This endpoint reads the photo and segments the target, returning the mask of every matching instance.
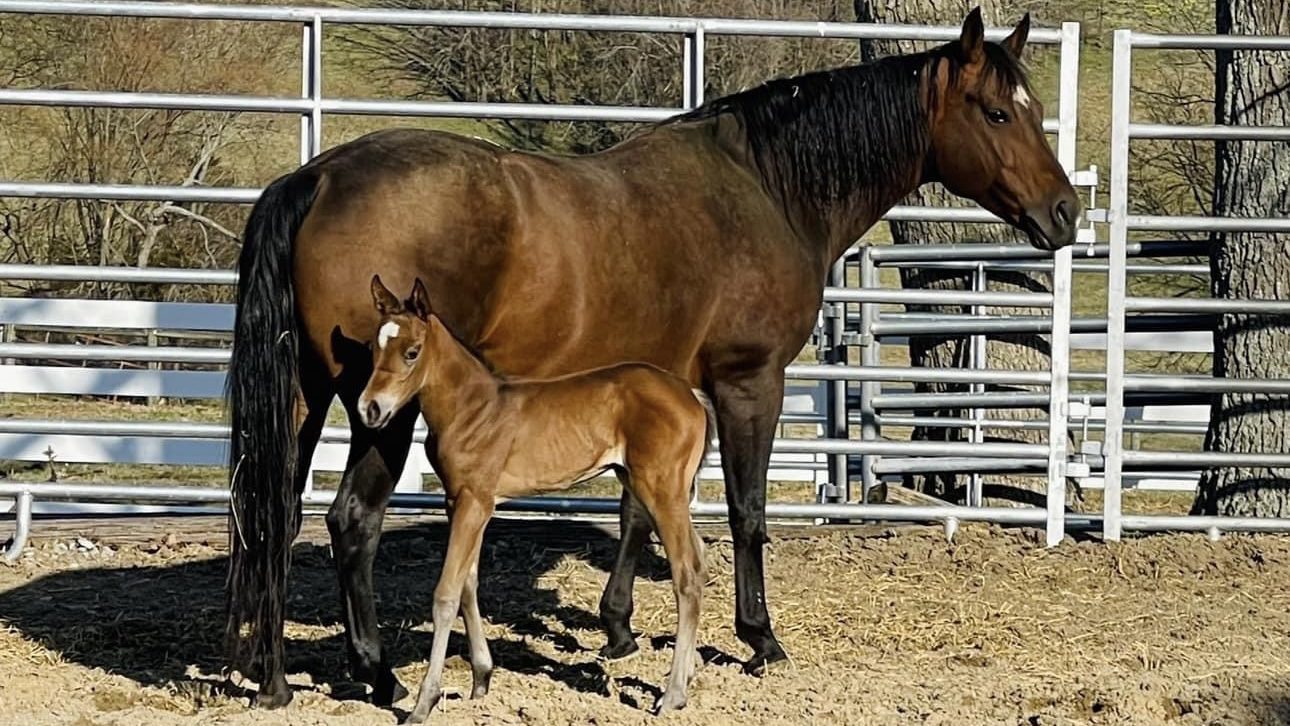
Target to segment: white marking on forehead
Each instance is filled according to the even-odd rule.
[[[392,320],[382,325],[378,332],[378,344],[381,349],[385,348],[389,340],[399,337],[400,331],[400,326]]]
[[[1030,101],[1030,97],[1025,88],[1021,85],[1017,85],[1014,91],[1013,98],[1016,103],[1023,108],[1028,108]]]

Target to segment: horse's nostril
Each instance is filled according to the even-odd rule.
[[[1058,226],[1064,227],[1069,226],[1072,222],[1071,206],[1069,202],[1065,200],[1059,200],[1056,204],[1053,210],[1053,217]]]
[[[366,408],[366,415],[369,423],[375,423],[379,418],[380,412],[380,408],[376,401],[370,401]]]

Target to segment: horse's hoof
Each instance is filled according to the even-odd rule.
[[[290,689],[288,688],[275,691],[261,691],[256,694],[253,705],[257,708],[267,710],[273,710],[285,707],[292,701],[293,695]]]
[[[601,660],[609,662],[620,661],[630,658],[638,654],[640,650],[639,646],[634,639],[629,639],[615,644],[613,643],[607,644],[599,650],[598,656]]]
[[[743,670],[748,676],[763,677],[772,670],[789,662],[787,656],[782,649],[777,646],[767,653],[755,655],[745,663]]]
[[[409,692],[391,672],[382,677],[373,688],[371,699],[372,704],[380,708],[387,708],[409,696]]]

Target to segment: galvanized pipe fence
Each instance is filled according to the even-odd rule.
[[[1126,423],[1125,401],[1194,401],[1215,391],[1263,389],[1290,392],[1285,382],[1237,382],[1198,377],[1127,376],[1109,362],[1122,357],[1128,332],[1203,329],[1223,307],[1207,301],[1180,316],[1163,301],[1125,299],[1108,319],[1071,319],[1072,272],[1106,270],[1109,276],[1197,270],[1198,266],[1129,265],[1126,259],[1199,249],[1169,242],[1130,242],[1116,235],[1116,219],[1124,229],[1273,228],[1277,220],[1258,221],[1128,216],[1121,157],[1113,157],[1111,210],[1091,209],[1089,220],[1112,223],[1110,245],[1096,244],[1092,227],[1082,230],[1078,246],[1052,254],[1020,246],[971,244],[930,247],[859,247],[837,263],[825,290],[817,346],[820,364],[791,366],[787,377],[823,386],[819,416],[786,413],[783,420],[818,422],[822,437],[776,439],[775,454],[827,457],[815,504],[771,503],[768,516],[789,519],[943,521],[950,533],[961,520],[1044,526],[1049,546],[1061,541],[1067,527],[1152,530],[1261,531],[1290,527],[1279,520],[1131,517],[1111,512],[1111,471],[1177,468],[1180,459],[1107,446],[1105,452],[1068,452],[1072,420],[1085,431],[1105,428],[1107,440],[1126,431],[1196,429],[1196,425]],[[0,1],[0,13],[249,21],[297,24],[301,30],[301,91],[300,98],[0,88],[0,104],[253,112],[298,115],[301,163],[321,151],[322,125],[330,114],[632,122],[658,121],[704,102],[706,37],[713,35],[943,41],[958,37],[958,28],[721,19],[177,4],[160,2]],[[337,99],[324,97],[322,80],[323,29],[329,25],[432,25],[458,27],[648,33],[680,36],[683,103],[675,108]],[[34,499],[223,504],[227,491],[196,488],[0,482],[0,497],[14,497],[18,531],[8,556],[16,557],[30,529]],[[0,361],[61,361],[223,366],[227,348],[20,343],[9,337],[0,341]],[[260,191],[248,188],[0,181],[0,196],[68,199],[251,203]],[[111,437],[223,442],[228,430],[220,424],[13,419],[0,419],[0,437]],[[1080,25],[1066,22],[1058,29],[1033,29],[1030,42],[1055,46],[1060,54],[1058,117],[1043,124],[1056,138],[1058,157],[1077,185],[1097,188],[1096,170],[1075,169]],[[88,281],[163,284],[232,285],[236,274],[228,270],[135,269],[58,265],[0,265],[0,280]],[[968,506],[868,505],[868,494],[883,477],[937,471],[970,472]],[[972,366],[960,370],[882,366],[879,346],[898,344],[912,335],[973,335]],[[987,370],[983,353],[985,335],[1020,332],[1048,333],[1053,363],[1049,371]],[[877,272],[883,266],[922,266],[972,270],[973,292],[882,289]],[[1047,482],[1044,508],[982,507],[983,474],[1032,474]],[[1067,513],[1064,507],[1066,481],[1106,467],[1107,508],[1102,516]],[[539,497],[513,501],[506,509],[543,515],[610,514],[618,507],[616,499]],[[1003,293],[985,290],[988,274],[1001,268],[1051,271],[1052,293]],[[1071,335],[1105,334],[1108,364],[1105,375],[1069,371]],[[901,207],[893,209],[886,220],[998,223],[982,209]],[[882,428],[959,425],[971,432],[967,441],[951,443],[884,439]],[[1139,138],[1199,138],[1232,130],[1145,126],[1112,129]],[[921,382],[967,383],[968,393],[940,395],[885,391],[880,384]],[[1046,444],[985,442],[983,430],[1009,427],[1048,431]],[[895,304],[972,305],[972,315],[947,316],[889,313],[880,307]],[[1048,418],[1021,422],[989,418],[989,411],[1020,407],[1044,409]],[[438,495],[399,491],[392,507],[441,508]],[[1211,453],[1190,457],[1188,467],[1254,461],[1247,456]],[[983,314],[986,306],[1028,307],[1043,314],[1002,318]],[[928,417],[924,412],[952,407],[972,410],[966,419]],[[724,504],[695,501],[695,515],[723,517]],[[987,385],[1042,385],[1043,392],[993,392]],[[334,492],[309,489],[305,504],[325,507]],[[345,445],[349,430],[328,427],[322,442]],[[0,323],[8,335],[14,325],[5,308],[22,301],[0,301]],[[1290,455],[1267,454],[1257,459],[1271,466],[1290,466]],[[1116,34],[1116,89],[1127,73]],[[1071,380],[1092,382],[1106,391],[1071,392]],[[1127,113],[1127,94],[1115,96],[1117,124]],[[1107,407],[1106,421],[1090,422],[1092,405]],[[861,366],[848,365],[848,349],[859,346]],[[1255,303],[1255,307],[1282,313],[1286,303]],[[1249,130],[1250,137],[1277,138],[1276,130]],[[858,273],[860,288],[848,287],[848,269]],[[1125,318],[1126,310],[1166,312]],[[986,36],[998,40],[1008,31],[993,28]],[[1197,42],[1182,35],[1174,43]]]

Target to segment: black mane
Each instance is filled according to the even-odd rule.
[[[948,44],[923,53],[883,57],[858,65],[769,81],[757,87],[716,99],[674,119],[670,123],[710,119],[729,113],[739,121],[763,178],[823,211],[848,200],[877,201],[909,172],[909,162],[923,157],[929,148],[928,112],[920,91],[924,74],[933,71],[940,62],[949,63],[951,78],[956,77],[962,65],[956,44]],[[1011,53],[993,42],[984,45],[992,82],[1029,88],[1024,68]]]

